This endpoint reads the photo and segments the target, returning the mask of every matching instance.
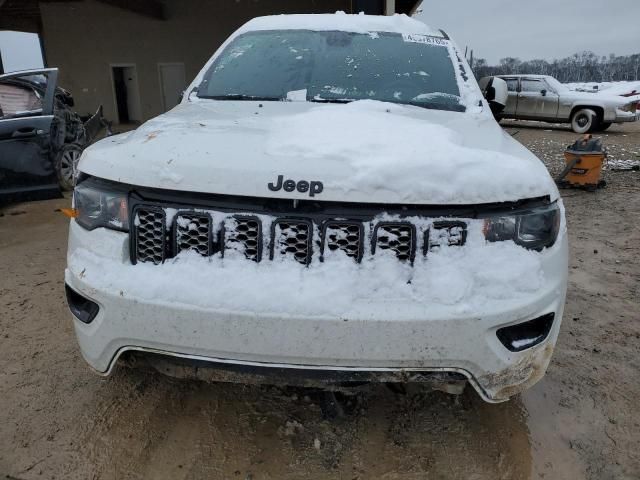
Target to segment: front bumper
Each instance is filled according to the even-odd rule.
[[[640,112],[629,112],[618,109],[616,111],[614,123],[623,123],[639,121],[640,119]]]
[[[395,302],[386,298],[383,303],[370,298],[341,315],[299,315],[262,310],[260,292],[246,292],[247,311],[216,308],[213,301],[205,308],[153,296],[144,286],[119,289],[120,280],[139,266],[129,265],[127,234],[102,229],[87,232],[72,221],[70,229],[68,266],[64,277],[69,287],[98,304],[101,310],[88,325],[74,318],[74,324],[82,355],[98,373],[109,374],[119,356],[128,351],[142,351],[160,353],[187,359],[239,365],[293,369],[298,371],[385,372],[403,375],[410,380],[412,372],[454,372],[464,375],[484,399],[491,402],[503,401],[534,384],[543,376],[549,363],[559,331],[566,293],[568,246],[564,230],[554,246],[539,254],[545,281],[537,291],[519,298],[491,302],[485,308],[470,312],[462,310],[458,305],[436,305],[426,310],[418,305],[407,305],[406,300]],[[549,334],[543,342],[523,352],[510,352],[496,337],[496,329],[533,319],[551,312],[555,313],[555,320]],[[165,275],[162,265],[153,270],[160,276]],[[93,256],[79,255],[87,251]],[[171,282],[168,276],[161,281]],[[296,299],[282,298],[282,302]]]

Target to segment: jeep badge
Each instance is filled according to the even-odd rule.
[[[287,192],[292,192],[296,190],[301,193],[309,192],[309,196],[313,198],[316,194],[320,194],[323,190],[323,183],[319,181],[310,181],[301,180],[296,183],[293,179],[284,180],[283,174],[277,177],[277,182],[273,183],[268,183],[268,189],[275,192],[282,189]]]

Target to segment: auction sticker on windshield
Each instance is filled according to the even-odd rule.
[[[426,35],[416,34],[403,34],[402,36],[404,41],[407,42],[420,43],[436,45],[447,46],[450,42],[448,40],[441,38],[434,37]]]

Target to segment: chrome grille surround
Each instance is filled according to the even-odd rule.
[[[147,206],[136,208],[133,217],[133,233],[135,240],[135,256],[137,261],[142,262],[151,262],[155,264],[160,264],[165,260],[166,244],[166,217],[165,212],[161,207]]]

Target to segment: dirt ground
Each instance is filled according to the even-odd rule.
[[[640,227],[640,172],[606,172],[607,188],[594,194],[575,190],[564,191],[571,241],[570,284],[564,321],[555,355],[546,377],[529,391],[505,404],[487,405],[469,387],[461,397],[416,391],[394,392],[382,385],[346,402],[344,416],[329,419],[318,394],[304,390],[177,381],[152,372],[122,369],[106,380],[92,374],[79,355],[63,293],[67,221],[56,209],[67,205],[68,200],[16,205],[0,214],[0,476],[7,479],[292,479],[296,478],[349,479],[640,479]],[[562,168],[562,149],[577,137],[568,128],[518,123],[504,124],[508,131],[542,158],[554,174]],[[640,159],[640,125],[615,127],[603,137],[613,159]]]

